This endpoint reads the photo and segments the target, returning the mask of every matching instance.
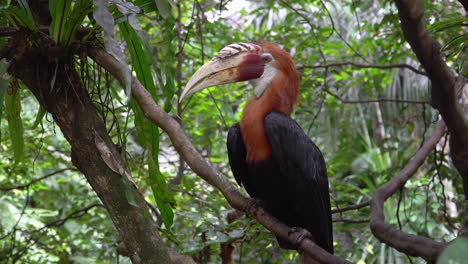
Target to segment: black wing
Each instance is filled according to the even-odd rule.
[[[265,130],[270,144],[272,148],[272,155],[278,165],[282,175],[288,178],[288,184],[291,191],[285,190],[289,195],[293,195],[293,199],[296,206],[303,209],[304,227],[309,230],[316,240],[316,243],[333,254],[333,240],[331,214],[328,181],[326,171],[326,166],[322,154],[318,148],[307,136],[302,129],[296,122],[286,115],[281,113],[274,112],[267,115],[265,119]]]
[[[229,163],[234,176],[238,184],[241,186],[245,180],[244,177],[246,177],[248,174],[246,159],[246,150],[243,141],[239,123],[235,123],[229,130],[226,144],[227,144]]]

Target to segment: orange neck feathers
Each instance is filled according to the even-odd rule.
[[[299,91],[299,76],[295,68],[292,60],[288,53],[268,43],[263,47],[266,52],[270,52],[275,58],[275,66],[278,70],[276,75],[261,97],[257,98],[253,96],[249,99],[244,109],[240,123],[243,139],[246,146],[247,154],[246,158],[248,162],[262,161],[268,159],[271,155],[271,147],[267,139],[265,131],[264,122],[266,115],[274,111],[281,112],[290,115],[296,102],[298,101]]]

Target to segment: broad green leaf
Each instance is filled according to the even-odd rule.
[[[35,31],[37,30],[34,22],[33,16],[31,11],[27,0],[18,0],[18,3],[20,8],[23,12],[24,14],[19,15],[22,16],[21,19],[24,23],[23,27],[24,26],[33,31]],[[14,6],[9,6],[12,7]]]
[[[72,1],[70,0],[49,0],[49,8],[52,19],[50,26],[50,32],[52,36],[56,43],[61,43],[62,41],[64,31],[66,31],[66,24],[71,9],[71,5]]]
[[[172,17],[171,10],[171,6],[168,0],[155,0],[156,5],[158,10],[158,13],[165,19],[171,18]]]
[[[154,197],[166,228],[170,228],[172,226],[174,213],[170,205],[173,201],[172,193],[168,190],[165,176],[160,172],[158,154],[159,156],[159,129],[145,118],[138,106],[132,101],[130,104],[135,114],[135,127],[137,130],[137,136],[138,142],[148,150],[148,155],[147,160],[149,173],[148,180],[150,186],[153,192]]]
[[[462,264],[466,263],[467,257],[466,253],[468,248],[468,238],[466,237],[458,237],[458,238],[451,242],[447,248],[443,251],[442,255],[438,258],[437,263],[438,264]]]
[[[148,162],[149,166],[149,182],[158,208],[161,214],[162,220],[166,228],[170,229],[173,223],[174,215],[173,209],[170,205],[170,203],[173,199],[171,194],[167,187],[165,175],[160,172],[158,167],[154,163],[151,158]]]
[[[32,14],[25,9],[23,9],[17,6],[9,6],[7,9],[3,10],[3,14],[5,15],[7,19],[15,28],[19,28],[22,27],[27,28],[32,31],[37,31],[37,29],[33,19]]]
[[[18,3],[21,8],[22,9],[26,11],[28,15],[30,15],[32,18],[32,14],[28,3],[28,0],[19,0],[17,1]]]
[[[464,27],[468,26],[468,18],[463,16],[455,18],[454,18],[442,21],[436,21],[433,25],[429,26],[429,30],[432,32],[439,32],[454,27]]]
[[[164,111],[168,112],[172,109],[172,99],[175,93],[175,74],[174,59],[176,55],[176,52],[172,43],[175,38],[173,30],[174,24],[174,20],[171,13],[171,16],[164,21],[163,26],[163,53],[162,51],[163,66],[165,77],[165,81],[163,90],[163,94],[165,98]]]
[[[461,50],[468,46],[468,34],[464,34],[464,35],[457,36],[457,37],[451,40],[442,48],[441,52],[448,51],[457,48]]]
[[[74,4],[73,8],[66,22],[66,26],[64,30],[63,37],[61,41],[65,47],[69,47],[76,37],[76,33],[82,24],[84,19],[88,13],[92,12],[92,8],[93,6],[91,0],[77,0]]]
[[[159,171],[159,162],[158,158],[159,152],[159,129],[143,117],[139,109],[136,113],[135,125],[140,127],[138,135],[140,139],[144,144],[148,150],[149,178],[149,182],[153,192],[154,197],[161,215],[164,225],[168,228],[172,227],[174,214],[170,204],[171,200],[171,196],[166,184],[164,175]],[[152,75],[150,66],[144,48],[136,31],[128,22],[123,22],[119,24],[120,30],[130,52],[132,60],[132,64],[137,77],[150,93],[156,101],[156,89]]]
[[[128,22],[124,22],[119,24],[119,28],[126,43],[131,56],[132,62],[133,67],[138,79],[150,93],[155,100],[156,98],[156,89],[152,75],[150,66],[145,52],[144,51],[138,35]]]
[[[15,164],[22,160],[24,153],[23,123],[20,115],[21,111],[21,106],[20,89],[10,86],[10,87],[5,96],[5,110],[7,115],[9,135],[12,143]]]

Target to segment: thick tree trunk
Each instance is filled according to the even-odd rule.
[[[43,108],[52,114],[55,121],[72,147],[72,160],[78,169],[82,172],[105,206],[118,232],[128,251],[133,263],[170,263],[169,256],[158,233],[157,227],[152,220],[147,206],[142,196],[135,188],[131,188],[132,195],[137,206],[131,205],[126,197],[126,186],[122,176],[110,168],[103,159],[96,145],[96,140],[101,138],[114,158],[121,163],[120,155],[108,136],[103,121],[99,116],[93,105],[89,96],[76,71],[70,54],[65,54],[60,57],[51,57],[50,49],[46,47],[39,48],[33,44],[27,32],[19,32],[11,38],[7,51],[6,57],[10,60],[9,73],[23,82],[34,94]]]

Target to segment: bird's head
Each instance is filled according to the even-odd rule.
[[[260,98],[269,87],[273,80],[281,75],[286,76],[297,91],[299,76],[290,55],[285,51],[273,44],[268,42],[260,42],[257,44],[237,43],[229,45],[220,50],[217,56],[202,66],[191,78],[188,82],[185,89],[182,93],[179,100],[204,89],[213,86],[243,81],[250,81],[254,87],[254,94],[256,98]]]

